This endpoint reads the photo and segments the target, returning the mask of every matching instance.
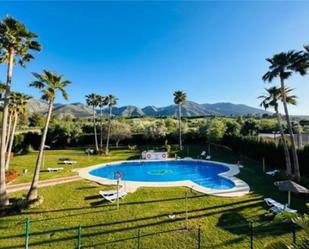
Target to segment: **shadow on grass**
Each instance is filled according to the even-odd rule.
[[[179,212],[175,212],[176,218],[172,220],[168,218],[168,213],[152,216],[145,217],[134,219],[123,220],[106,223],[102,223],[83,226],[83,231],[86,231],[86,229],[102,227],[106,227],[116,225],[122,225],[126,227],[121,228],[112,228],[101,231],[89,233],[84,232],[82,237],[89,237],[114,233],[122,232],[156,226],[160,226],[166,224],[180,222],[185,220],[185,211],[181,211]],[[188,212],[189,216],[189,220],[199,219],[222,213],[227,212],[235,211],[239,211],[243,209],[255,207],[260,205],[260,202],[249,203],[253,201],[241,202],[246,204],[235,208],[233,204],[197,209],[189,210]],[[63,234],[72,231],[76,231],[78,227],[68,227],[70,228],[55,229],[46,231],[38,232],[33,232],[30,236],[40,236],[53,233],[59,233]],[[32,243],[33,246],[56,242],[76,239],[76,235],[63,238],[59,238],[37,242]],[[9,239],[20,238],[24,236],[24,234],[16,234],[18,235],[6,236],[1,236],[0,239]],[[139,222],[141,221],[149,223],[143,224],[136,224],[130,227],[127,227],[130,223],[130,225],[135,222]],[[225,209],[209,211],[213,209],[222,208],[222,206],[228,207]],[[7,248],[17,248],[16,247],[4,247]],[[39,221],[34,221],[31,223],[38,222]],[[238,204],[240,203],[233,203]]]
[[[249,221],[245,218],[240,213],[233,211],[231,212],[227,212],[222,214],[219,218],[217,224],[217,226],[233,234],[241,235],[242,234],[248,234],[249,228]],[[234,225],[237,224],[236,226]]]

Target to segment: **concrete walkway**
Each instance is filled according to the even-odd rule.
[[[77,176],[73,176],[69,177],[65,177],[52,179],[41,181],[39,183],[39,187],[43,187],[52,186],[60,184],[72,182],[77,181],[82,179],[81,177]],[[28,190],[30,187],[31,183],[22,183],[20,184],[12,184],[7,185],[7,193],[10,193],[23,190]]]

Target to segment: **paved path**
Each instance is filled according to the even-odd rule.
[[[70,177],[65,177],[52,179],[41,181],[39,183],[39,187],[43,187],[52,186],[60,184],[67,183],[80,180],[83,179],[78,176],[72,176]],[[15,184],[7,185],[7,192],[10,193],[22,190],[28,190],[30,187],[30,183],[22,183],[20,184]]]

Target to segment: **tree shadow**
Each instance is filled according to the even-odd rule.
[[[233,234],[241,235],[246,234],[248,234],[249,230],[249,221],[241,214],[237,212],[233,211],[229,212],[227,212],[222,214],[219,218],[217,223],[216,226],[221,228]],[[235,223],[237,224],[235,227]]]

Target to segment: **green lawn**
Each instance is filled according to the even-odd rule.
[[[40,180],[44,180],[54,178],[76,175],[76,173],[71,170],[75,168],[85,167],[98,164],[112,161],[125,160],[135,158],[139,158],[140,154],[138,151],[131,151],[127,149],[119,149],[111,151],[108,156],[102,155],[95,155],[87,156],[83,149],[69,149],[65,150],[46,150],[44,154],[44,164],[42,167],[42,171],[40,175]],[[25,155],[20,155],[14,156],[11,161],[10,168],[15,170],[18,172],[19,176],[15,179],[13,183],[22,183],[31,181],[37,157],[37,152],[33,152]],[[55,172],[43,172],[49,167],[62,167],[65,169],[63,171]],[[73,166],[69,166],[62,164],[62,160],[69,160],[67,159],[78,162]],[[23,169],[28,169],[28,173],[23,175]]]
[[[30,248],[76,248],[77,227],[82,224],[82,248],[114,248],[124,249],[137,248],[137,235],[139,228],[141,233],[140,248],[149,249],[170,249],[197,248],[197,229],[201,225],[201,248],[249,248],[249,222],[262,223],[271,221],[273,217],[266,215],[267,208],[263,202],[264,196],[270,196],[281,202],[286,202],[286,193],[281,193],[273,186],[271,178],[260,173],[260,164],[246,159],[241,159],[245,165],[239,176],[249,184],[254,192],[241,198],[224,198],[207,196],[184,188],[143,188],[134,193],[128,194],[121,203],[120,210],[116,210],[115,204],[111,204],[103,201],[98,194],[99,190],[107,188],[93,182],[81,181],[40,189],[40,195],[44,196],[44,202],[41,206],[5,217],[0,218],[0,248],[23,248],[24,243],[25,220],[28,216],[31,220],[31,227]],[[292,235],[281,227],[255,228],[254,233],[254,248],[261,248],[272,239],[279,239],[291,241]],[[225,150],[212,148],[213,159],[228,162],[234,162],[240,157]],[[293,196],[292,206],[305,212],[305,200]],[[188,230],[184,230],[185,224],[185,202],[184,198],[186,191],[188,195]],[[192,156],[200,154],[201,147],[191,146],[185,153]],[[115,158],[120,154],[119,158],[132,156],[132,152],[121,150],[113,153]],[[25,193],[19,192],[11,195],[12,198],[19,198]],[[172,221],[168,216],[172,212],[177,215]],[[54,157],[61,157],[67,155],[58,153]],[[301,236],[303,232],[297,231],[297,238]],[[94,164],[100,162],[95,160],[88,164]],[[87,163],[87,159],[81,160],[81,155],[80,162]],[[240,223],[243,227],[234,227]],[[72,156],[72,150],[68,153]]]

